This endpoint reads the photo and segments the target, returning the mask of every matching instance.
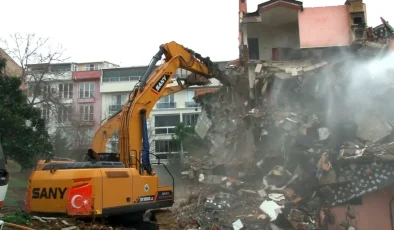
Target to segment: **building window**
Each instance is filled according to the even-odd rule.
[[[179,124],[180,122],[180,115],[178,114],[174,115],[156,115],[154,119],[155,119],[155,134],[173,134],[175,130],[175,126]]]
[[[73,95],[73,84],[71,83],[67,84],[59,84],[59,97],[62,99],[71,99]]]
[[[64,106],[66,107],[62,107],[58,108],[58,121],[59,123],[64,122],[69,122],[71,121],[72,111],[72,107],[70,106]]]
[[[186,78],[191,72],[187,70],[180,68],[179,68],[175,71],[177,72],[173,75],[173,79],[180,78]]]
[[[248,42],[249,59],[252,60],[259,60],[259,42],[258,38],[248,38],[247,42]]]
[[[95,64],[87,64],[85,65],[85,69],[86,71],[99,70],[99,64],[97,63]]]
[[[125,103],[128,97],[128,94],[117,94],[115,95],[111,95],[111,104],[109,106],[109,112],[111,115],[116,112],[120,111]]]
[[[174,100],[174,94],[170,94],[172,95],[169,95],[160,99],[156,105],[156,108],[159,109],[176,108],[176,102]]]
[[[50,113],[50,105],[47,104],[43,104],[41,110],[41,117],[46,121],[50,120],[49,119]]]
[[[114,105],[123,105],[125,103],[128,96],[128,94],[119,94],[115,95],[111,95],[111,104]]]
[[[80,110],[81,118],[82,121],[93,121],[93,105],[82,105],[84,106],[80,106]]]
[[[86,82],[84,83],[80,83],[79,86],[79,98],[93,98],[94,96],[94,82]]]
[[[185,92],[187,93],[186,97],[185,106],[187,108],[193,108],[198,107],[198,105],[194,100],[195,91],[189,91]]]
[[[183,114],[182,117],[183,124],[186,126],[195,126],[197,122],[198,118],[198,115],[200,114]]]
[[[118,69],[104,70],[103,72],[102,81],[105,82],[110,82],[129,81],[137,81],[143,76],[147,69],[146,67],[142,67],[140,68],[124,68]]]
[[[39,91],[38,89],[36,93],[36,88],[39,87],[34,83],[29,83],[27,94],[28,97],[39,96],[40,93],[40,89]],[[39,95],[34,95],[37,93]]]
[[[51,93],[51,89],[49,85],[42,85],[41,91],[39,95],[43,97],[44,98],[49,98]]]
[[[118,142],[113,141],[112,140],[110,144],[111,146],[111,152],[113,153],[117,153],[118,151]]]
[[[172,153],[181,151],[180,150],[180,148],[178,144],[172,140],[156,140],[155,143],[155,153],[167,153],[172,152]]]

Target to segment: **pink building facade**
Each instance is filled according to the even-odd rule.
[[[304,7],[302,1],[288,0],[271,0],[259,4],[256,11],[250,13],[246,12],[247,6],[246,0],[239,0],[239,38],[240,56],[241,62],[246,64],[248,60],[270,60],[279,61],[290,59],[289,53],[292,53],[293,59],[300,59],[293,56],[306,56],[300,51],[304,48],[322,48],[347,46],[363,35],[358,32],[361,27],[365,26],[366,20],[366,5],[360,0],[349,0],[343,5],[319,7]]]
[[[359,205],[351,205],[351,208],[354,214],[355,214],[353,219],[349,218],[347,214],[346,205],[337,206],[330,209],[333,214],[333,224],[329,224],[329,230],[341,230],[346,229],[340,226],[342,220],[348,220],[349,224],[359,230],[392,230],[393,228],[392,223],[394,211],[394,206],[393,202],[394,194],[394,184],[385,188],[369,194],[365,195],[361,198],[362,203]]]
[[[73,87],[74,91],[73,96],[73,102],[74,110],[78,113],[81,127],[86,127],[90,133],[94,133],[100,126],[101,122],[101,104],[100,84],[101,70],[85,70],[81,71],[72,71]]]

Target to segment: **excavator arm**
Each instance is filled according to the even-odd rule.
[[[122,114],[122,110],[121,110],[116,113],[105,120],[103,124],[98,129],[93,137],[91,149],[96,153],[104,153],[106,150],[106,146],[110,137],[117,131],[118,131],[120,127],[120,123]],[[170,86],[165,88],[161,96],[162,97],[164,97],[175,93],[185,89],[185,85],[184,87],[177,85],[175,86]],[[193,80],[191,81],[195,81],[196,78],[192,78],[193,76],[189,78]],[[100,160],[96,157],[93,157],[97,160]]]
[[[185,69],[194,73],[185,79],[177,79],[178,87],[174,92],[181,90],[194,85],[206,85],[210,83],[209,78],[220,78],[220,72],[208,57],[204,58],[199,54],[175,42],[170,42],[160,46],[160,50],[153,58],[146,72],[139,82],[128,100],[122,109],[122,114],[119,132],[119,152],[120,161],[124,163],[127,167],[135,167],[141,174],[143,169],[149,173],[150,169],[149,154],[149,144],[147,131],[146,120],[158,100],[165,94],[167,85],[172,83],[172,78],[178,68]],[[156,64],[165,55],[165,62],[157,67]]]

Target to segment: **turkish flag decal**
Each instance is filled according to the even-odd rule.
[[[67,211],[69,215],[85,215],[90,213],[92,205],[92,185],[86,185],[84,186],[74,187],[70,189],[69,189],[67,201],[68,207],[67,206]]]

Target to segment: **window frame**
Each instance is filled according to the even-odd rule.
[[[88,104],[86,105],[80,105],[79,109],[80,115],[80,117],[81,121],[89,122],[90,121],[94,121],[94,108],[93,104]]]
[[[50,115],[50,105],[46,104],[43,104],[41,108],[41,118],[45,120],[47,122],[49,121]]]
[[[57,119],[59,123],[70,122],[73,113],[72,106],[68,105],[67,106],[63,106],[58,108],[58,119]]]
[[[73,84],[71,83],[60,83],[58,86],[59,93],[59,97],[62,99],[72,99],[73,97]],[[65,87],[66,86],[68,87]],[[68,90],[65,90],[66,89]]]
[[[182,123],[186,126],[191,126],[191,127],[195,126],[198,120],[199,116],[199,114],[197,113],[185,113],[183,114],[182,115]],[[187,122],[184,121],[187,120]]]
[[[180,146],[176,146],[176,142],[172,141],[174,140],[162,139],[164,140],[155,140],[155,153],[176,153],[180,152]],[[160,150],[160,147],[164,147],[162,148]],[[163,150],[165,151],[162,151]]]
[[[79,98],[94,98],[95,88],[95,82],[83,82],[79,83]]]

